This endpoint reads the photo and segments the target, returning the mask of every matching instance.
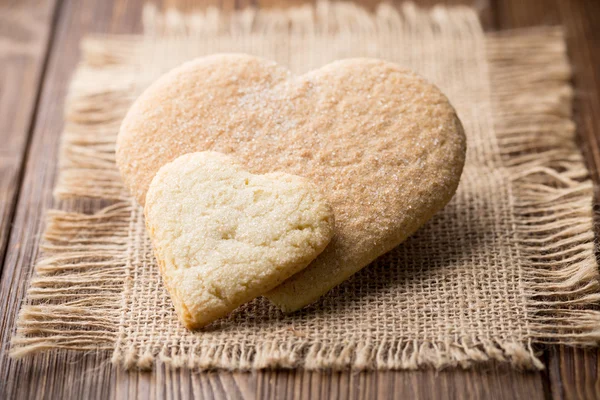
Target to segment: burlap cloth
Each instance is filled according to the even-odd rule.
[[[383,4],[373,14],[348,4],[323,4],[284,11],[246,10],[226,17],[215,10],[186,16],[172,11],[162,14],[151,8],[144,9],[145,35],[88,38],[83,44],[83,58],[71,85],[56,193],[58,199],[88,197],[107,199],[112,205],[91,215],[55,210],[49,212],[44,245],[45,257],[39,262],[18,321],[11,354],[19,356],[49,349],[111,349],[114,363],[149,368],[157,361],[174,366],[240,369],[275,367],[393,369],[455,366],[497,360],[528,368],[543,368],[534,346],[539,343],[596,344],[600,338],[600,322],[597,266],[593,254],[592,185],[574,141],[569,67],[561,30],[553,28],[485,35],[474,11],[468,8],[435,8],[427,12],[406,4],[400,11]],[[385,58],[417,71],[438,85],[454,103],[468,135],[468,159],[458,192],[451,203],[413,237],[301,312],[286,316],[261,297],[200,332],[188,332],[178,322],[162,283],[145,230],[142,211],[123,189],[114,161],[114,142],[120,121],[135,97],[160,74],[181,62],[199,56],[223,52],[245,52],[273,59],[300,74],[340,58],[362,56]]]

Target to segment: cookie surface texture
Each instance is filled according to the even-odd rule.
[[[172,70],[149,87],[132,106],[122,124],[117,143],[117,162],[126,185],[140,203],[144,203],[148,185],[160,167],[185,153],[210,150],[232,155],[246,169],[253,173],[280,171],[306,177],[320,188],[335,212],[335,236],[325,251],[306,268],[269,293],[267,297],[285,311],[292,311],[309,304],[381,255],[396,247],[449,201],[456,189],[464,163],[466,142],[462,126],[452,106],[439,89],[417,75],[388,62],[371,59],[353,59],[338,61],[298,77],[274,62],[247,55],[225,54],[197,59]]]
[[[244,170],[229,157],[216,152],[199,152],[184,155],[162,167],[153,180],[147,194],[145,209],[146,223],[165,285],[169,292],[180,320],[189,328],[201,327],[228,313],[242,304],[264,293],[307,266],[325,247],[333,235],[333,212],[317,187],[301,177],[283,173],[253,175]]]

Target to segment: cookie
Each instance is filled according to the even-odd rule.
[[[244,170],[229,157],[217,152],[198,152],[184,155],[161,167],[149,186],[145,207],[146,224],[165,285],[170,294],[177,313],[183,324],[191,329],[201,327],[225,315],[242,304],[273,288],[308,265],[328,244],[333,234],[333,211],[315,185],[301,177],[278,172],[261,175],[254,175]]]
[[[268,297],[285,311],[292,311],[312,302],[381,255],[396,247],[450,200],[457,187],[465,159],[465,134],[454,109],[439,89],[419,76],[392,63],[373,59],[350,59],[335,62],[301,76],[296,76],[274,62],[247,55],[225,54],[196,59],[170,71],[149,87],[132,106],[122,124],[117,143],[117,162],[126,185],[142,205],[150,182],[161,166],[185,153],[208,150],[230,154],[252,173],[285,172],[306,177],[318,186],[333,208],[335,216],[334,238],[325,251],[306,268],[269,293]]]

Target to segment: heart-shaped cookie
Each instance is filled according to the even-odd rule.
[[[165,285],[169,292],[180,320],[189,328],[201,327],[226,314],[246,302],[273,288],[308,265],[328,244],[333,234],[333,212],[315,185],[300,177],[283,173],[255,175],[246,172],[229,157],[217,152],[199,152],[184,155],[162,167],[152,181],[147,194],[145,208],[146,223]]]
[[[143,205],[150,181],[161,166],[183,154],[196,151],[211,150],[233,155],[245,168],[254,173],[281,171],[307,177],[319,187],[333,208],[335,216],[335,233],[331,243],[311,265],[269,293],[268,297],[285,311],[295,310],[313,301],[384,253],[396,247],[449,201],[456,189],[465,159],[465,138],[462,126],[447,98],[433,85],[411,72],[385,61],[369,59],[354,59],[338,61],[301,76],[294,76],[286,69],[273,62],[247,55],[224,54],[194,60],[167,73],[147,89],[134,103],[122,124],[117,143],[117,161],[126,185]]]

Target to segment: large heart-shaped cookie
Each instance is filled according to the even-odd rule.
[[[189,328],[201,327],[226,314],[246,302],[273,288],[308,265],[328,244],[333,234],[333,211],[315,185],[300,177],[283,173],[253,175],[244,170],[229,157],[217,152],[199,152],[184,155],[162,167],[152,181],[147,194],[145,208],[146,223],[165,284],[170,294],[180,320]]]
[[[307,177],[319,187],[333,208],[335,216],[335,235],[325,251],[306,268],[266,295],[285,311],[295,310],[315,300],[330,289],[403,241],[449,201],[456,189],[465,159],[465,138],[462,126],[447,98],[433,85],[411,72],[385,61],[369,59],[354,59],[338,61],[301,76],[294,76],[286,69],[273,62],[247,55],[225,54],[198,59],[172,70],[149,87],[132,106],[122,124],[117,143],[117,161],[126,185],[142,205],[151,180],[161,166],[185,153],[208,150],[231,154],[253,173],[281,171]]]

